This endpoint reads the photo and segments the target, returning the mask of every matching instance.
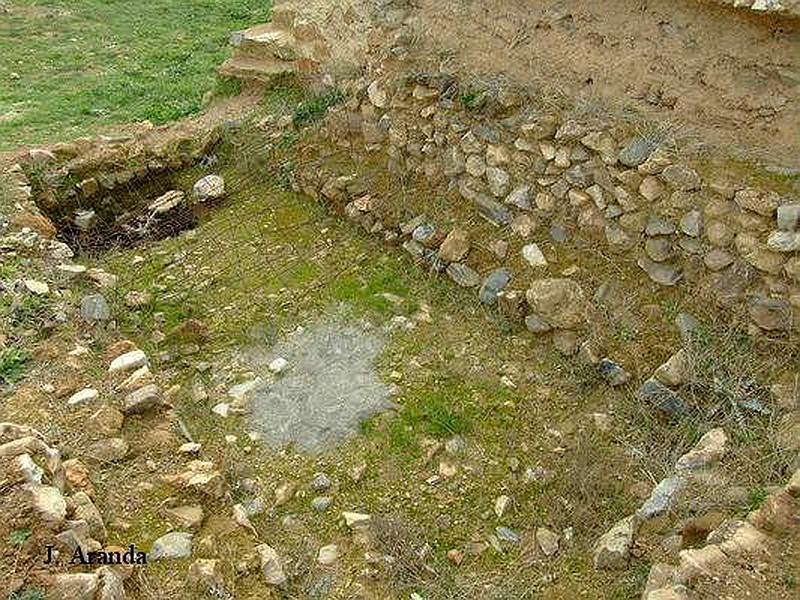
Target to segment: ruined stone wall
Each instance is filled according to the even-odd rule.
[[[785,14],[789,15],[800,16],[800,1],[796,0],[714,0],[717,2],[737,8],[747,9],[759,12]]]

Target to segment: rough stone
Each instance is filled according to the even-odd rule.
[[[546,267],[548,263],[539,247],[536,243],[531,243],[526,245],[522,249],[522,255],[525,261],[532,267]]]
[[[225,194],[225,183],[223,178],[217,175],[207,175],[196,182],[193,187],[192,192],[195,199],[199,202],[207,202],[221,199]]]
[[[650,379],[643,383],[638,392],[638,396],[650,404],[656,410],[669,416],[679,417],[688,414],[688,409],[685,403],[678,395],[658,381],[654,379]]]
[[[675,466],[677,471],[687,470],[691,471],[706,467],[716,463],[724,456],[727,451],[727,446],[728,438],[725,432],[722,428],[715,428],[704,434],[691,450],[685,454],[677,461]]]
[[[677,387],[687,383],[691,376],[691,363],[689,353],[684,349],[680,349],[655,371],[654,378],[665,385],[672,387]]]
[[[656,147],[655,142],[651,139],[644,137],[639,137],[632,140],[623,147],[618,156],[619,162],[628,167],[635,168],[645,162]]]
[[[787,331],[791,329],[792,325],[792,308],[788,301],[783,299],[758,297],[751,300],[749,304],[749,314],[754,323],[762,329],[769,331]]]
[[[48,600],[94,600],[98,590],[100,581],[99,576],[95,573],[70,573],[68,574],[58,574],[53,577],[52,583],[48,591]]]
[[[579,326],[585,322],[587,313],[587,305],[580,286],[574,281],[569,279],[542,279],[533,282],[526,294],[527,301],[533,312],[555,328],[569,329]]]
[[[699,237],[702,231],[702,213],[698,210],[692,210],[684,215],[679,222],[680,230],[686,235],[692,237]]]
[[[655,201],[663,195],[665,190],[659,179],[653,176],[646,176],[639,187],[639,193],[647,200],[651,202]]]
[[[505,203],[515,206],[523,210],[531,210],[531,202],[530,198],[531,192],[531,187],[527,185],[516,188],[509,193],[505,200]]]
[[[91,444],[88,448],[88,455],[96,460],[103,462],[114,462],[122,460],[127,456],[129,449],[128,443],[122,438],[108,438]]]
[[[509,224],[513,218],[513,214],[507,207],[484,194],[478,194],[474,201],[475,207],[479,214],[495,226],[504,226]]]
[[[683,275],[682,271],[679,267],[666,263],[658,263],[642,256],[637,262],[638,266],[645,271],[652,281],[661,285],[668,286],[674,286],[682,279]]]
[[[142,414],[158,406],[162,403],[160,388],[155,384],[150,384],[132,392],[125,397],[123,405],[123,413],[127,415],[134,414]]]
[[[767,240],[767,247],[777,252],[787,253],[790,252],[800,251],[800,232],[774,231],[769,236]]]
[[[634,516],[629,516],[619,521],[606,533],[599,539],[595,547],[593,561],[595,569],[610,570],[621,570],[627,567],[630,557],[630,551],[633,543],[634,527]]]
[[[678,475],[673,475],[662,480],[653,490],[648,498],[638,510],[636,514],[638,518],[645,519],[650,519],[662,514],[670,509],[674,504],[676,497],[686,484],[686,479]]]
[[[31,494],[31,505],[46,525],[54,529],[59,527],[64,521],[66,517],[67,505],[65,500],[61,492],[58,488],[52,486],[36,484],[26,484],[25,489]]]
[[[106,321],[110,318],[111,314],[110,309],[106,300],[103,295],[97,294],[84,296],[81,301],[80,313],[83,319],[92,323]]]
[[[668,260],[674,256],[672,245],[670,241],[662,237],[657,238],[653,238],[645,240],[645,252],[650,259],[656,262],[663,262]]]
[[[600,375],[611,385],[615,387],[627,384],[630,380],[631,376],[625,369],[615,362],[608,358],[603,358],[597,362],[596,367]]]
[[[484,281],[479,291],[479,298],[482,303],[488,305],[494,305],[497,301],[498,294],[508,285],[511,280],[512,276],[511,272],[505,268],[500,268],[491,272]]]
[[[499,167],[488,167],[486,170],[486,175],[490,190],[495,197],[503,197],[507,194],[510,183],[510,177],[508,173]]]
[[[645,227],[645,231],[646,235],[651,236],[672,235],[675,231],[675,225],[659,215],[655,215],[650,217]]]
[[[548,332],[552,330],[551,325],[543,319],[537,315],[529,315],[524,318],[525,325],[527,330],[533,333],[539,334]]]
[[[109,373],[119,373],[139,368],[148,365],[149,362],[145,353],[140,350],[133,350],[117,357],[112,361],[109,367]]]
[[[770,192],[763,192],[750,188],[737,191],[734,197],[734,201],[742,208],[770,218],[775,212],[780,202],[780,198],[777,194]]]
[[[447,236],[439,248],[439,258],[446,262],[457,262],[462,260],[467,254],[470,248],[470,244],[467,233],[464,229],[454,228]]]
[[[800,228],[800,203],[792,203],[790,204],[784,204],[777,207],[777,225],[780,230],[791,232],[796,231]]]
[[[67,402],[68,406],[73,406],[86,403],[95,400],[99,397],[99,392],[93,388],[85,388],[71,395]]]
[[[539,548],[546,557],[554,556],[558,551],[560,538],[558,534],[544,527],[539,527],[534,531],[535,539]]]
[[[326,566],[334,564],[338,558],[339,554],[338,546],[334,543],[329,545],[323,546],[318,550],[317,560],[319,564]]]
[[[731,265],[734,261],[734,257],[728,252],[719,248],[713,248],[706,253],[703,260],[706,267],[713,271],[719,271]]]
[[[481,279],[479,274],[465,264],[456,262],[449,264],[446,270],[449,277],[458,285],[464,287],[476,287],[481,284]]]
[[[692,169],[684,165],[678,164],[667,166],[662,172],[661,176],[669,185],[675,189],[683,191],[692,191],[700,188],[701,182],[699,175]]]
[[[188,558],[192,552],[192,534],[183,532],[171,532],[155,540],[148,555],[148,560],[175,559]]]

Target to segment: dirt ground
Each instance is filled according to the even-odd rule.
[[[495,0],[456,2],[420,0],[412,16],[424,47],[438,50],[430,56],[447,56],[456,70],[487,76],[501,74],[513,82],[530,87],[542,96],[585,106],[588,110],[620,114],[636,120],[637,114],[666,126],[697,147],[715,147],[726,154],[796,169],[800,162],[800,21],[736,10],[710,3],[666,0],[611,0],[600,2],[573,0]]]

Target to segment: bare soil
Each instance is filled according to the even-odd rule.
[[[726,154],[797,169],[800,161],[800,20],[736,10],[709,3],[666,0],[609,0],[601,3],[576,0],[495,0],[455,2],[420,0],[412,18],[421,42],[435,61],[446,55],[455,70],[486,76],[502,75],[511,82],[531,88],[538,95],[634,118],[640,116],[671,128],[681,137],[719,150]]]

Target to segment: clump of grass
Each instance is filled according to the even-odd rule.
[[[15,592],[8,596],[8,600],[44,600],[45,598],[44,594],[41,590],[34,588],[29,587],[19,591]]]
[[[9,536],[9,543],[15,546],[22,546],[25,542],[31,536],[32,532],[30,529],[18,529],[11,532]]]
[[[443,389],[426,389],[419,392],[416,398],[411,399],[404,415],[404,420],[411,425],[437,438],[445,438],[457,434],[461,434],[469,431],[469,422],[464,414],[452,405],[454,400],[447,392],[449,385]]]
[[[486,93],[484,90],[476,89],[467,89],[461,94],[459,99],[462,106],[465,110],[470,111],[478,110],[484,106],[486,102]]]
[[[295,110],[293,116],[293,123],[295,127],[299,128],[310,124],[318,120],[331,108],[341,103],[346,97],[342,91],[334,87],[329,87],[316,96],[300,104]]]
[[[742,511],[745,514],[760,508],[768,496],[768,492],[762,487],[756,487],[749,490],[748,500]]]
[[[25,364],[29,358],[28,354],[23,350],[13,346],[0,351],[0,381],[8,384],[12,384],[18,381],[22,376]]]

